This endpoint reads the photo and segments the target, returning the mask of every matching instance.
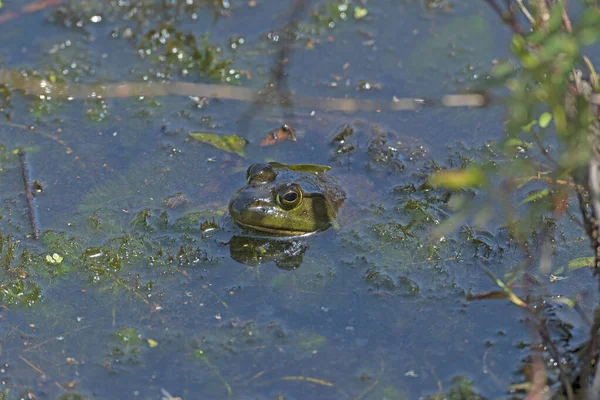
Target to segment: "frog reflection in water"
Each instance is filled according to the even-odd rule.
[[[246,174],[247,185],[238,190],[231,200],[229,206],[230,213],[237,224],[245,228],[272,235],[287,236],[303,236],[327,229],[333,222],[339,208],[347,196],[335,178],[326,173],[328,167],[312,165],[287,165],[276,163],[268,164],[254,164],[249,167]]]

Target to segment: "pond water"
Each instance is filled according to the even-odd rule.
[[[492,225],[487,232],[463,229],[434,242],[428,234],[450,212],[447,193],[422,185],[435,165],[460,166],[465,160],[492,157],[485,143],[502,138],[504,110],[499,106],[482,109],[425,108],[417,111],[344,112],[321,106],[325,97],[390,101],[395,97],[432,98],[481,84],[495,59],[508,57],[509,32],[483,2],[461,1],[316,1],[301,7],[298,32],[289,42],[286,83],[296,96],[315,100],[283,108],[223,96],[225,85],[262,89],[274,81],[272,71],[294,3],[268,0],[228,1],[68,1],[25,4],[5,1],[0,9],[0,126],[1,249],[0,298],[0,383],[4,398],[153,399],[179,397],[186,399],[394,399],[439,398],[444,393],[467,399],[509,397],[508,386],[524,381],[521,365],[530,352],[532,336],[524,313],[506,300],[469,302],[464,296],[498,289],[483,267],[502,277],[520,262],[521,254],[501,227]],[[266,162],[328,164],[348,194],[336,227],[293,243],[259,242],[236,227],[227,214],[228,199],[245,183],[245,170],[251,163]],[[578,227],[564,224],[557,235],[555,269],[589,249]],[[573,294],[595,288],[589,272],[581,268],[551,286],[553,294]],[[226,151],[192,139],[190,132],[241,136],[248,141],[242,152]],[[31,203],[40,238],[34,240],[20,162],[26,164],[28,178],[42,186]],[[261,147],[265,135],[285,122],[294,128],[298,139]],[[221,84],[217,89],[199,88],[196,98],[186,91],[159,92],[158,84],[178,82]],[[570,310],[552,309],[571,325],[572,343],[583,339],[586,331]],[[132,83],[148,83],[143,95],[127,96],[106,92],[102,85],[130,87]],[[353,132],[343,145],[331,139],[347,124]],[[558,327],[552,331],[558,337],[567,334]],[[209,97],[216,90],[222,98]]]

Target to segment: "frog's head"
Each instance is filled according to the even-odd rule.
[[[247,170],[246,176],[247,184],[239,190],[232,198],[229,205],[230,213],[237,224],[243,227],[270,234],[286,236],[299,236],[327,229],[334,218],[339,204],[332,202],[331,193],[344,193],[339,187],[330,187],[335,184],[333,180],[323,178],[323,174],[297,171],[278,164],[253,164]]]

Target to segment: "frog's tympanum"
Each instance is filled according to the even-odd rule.
[[[339,208],[347,196],[335,178],[327,174],[328,167],[313,165],[287,165],[276,163],[268,164],[254,164],[249,167],[246,174],[247,185],[241,188],[232,198],[229,205],[230,213],[237,224],[245,228],[274,235],[287,236],[301,236],[327,229],[332,224]]]

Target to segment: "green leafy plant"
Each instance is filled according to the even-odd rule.
[[[489,207],[501,209],[509,237],[523,253],[524,260],[503,280],[482,266],[501,291],[493,293],[526,310],[532,318],[531,325],[553,359],[562,357],[548,330],[544,309],[543,290],[530,283],[543,275],[543,269],[534,266],[551,262],[543,250],[552,246],[558,221],[568,214],[569,194],[577,193],[587,233],[593,239],[597,231],[594,184],[588,181],[588,173],[593,175],[595,144],[600,141],[599,117],[591,106],[592,94],[598,87],[598,79],[592,63],[582,55],[583,47],[597,42],[600,37],[600,13],[590,4],[572,24],[563,1],[554,2],[534,1],[518,3],[519,7],[503,10],[496,0],[486,0],[513,32],[510,48],[514,59],[498,63],[492,71],[492,85],[503,85],[508,88],[506,136],[496,147],[495,152],[501,156],[487,162],[476,162],[456,169],[434,171],[428,182],[433,186],[454,190],[455,213],[438,229],[440,235],[467,223],[483,226],[493,218]],[[588,367],[597,351],[589,348],[578,370],[566,369],[561,363],[553,370],[567,398],[574,399],[577,389],[588,390],[588,378],[593,375]],[[546,376],[528,376],[531,381],[525,387],[532,397],[546,389]],[[466,196],[461,191],[474,189],[487,197],[487,201]],[[585,263],[589,259],[579,256],[569,263],[569,268]],[[522,28],[518,11],[529,21],[530,27]],[[527,290],[515,292],[515,285],[524,283]],[[537,360],[537,370],[551,372]],[[577,375],[581,378],[578,388],[571,385]],[[595,343],[596,331],[591,331],[590,342]],[[557,152],[551,150],[551,143],[558,143]],[[491,298],[493,294],[489,293],[479,298]]]

